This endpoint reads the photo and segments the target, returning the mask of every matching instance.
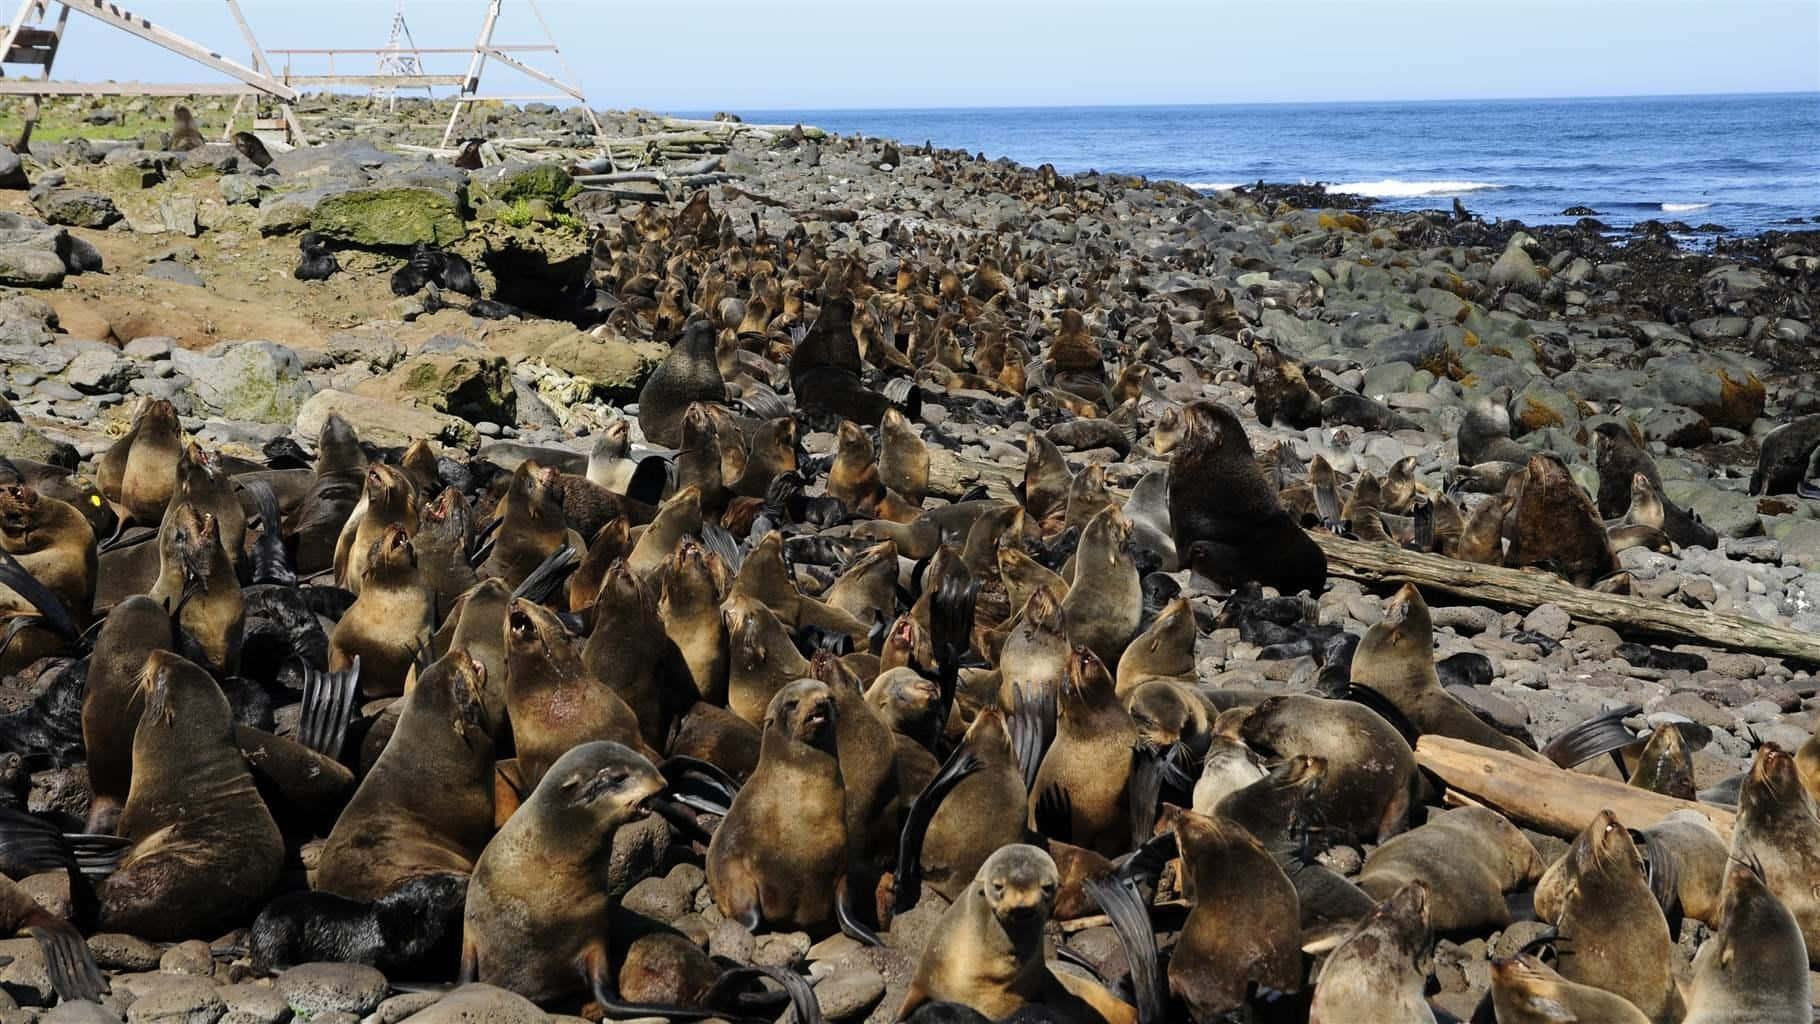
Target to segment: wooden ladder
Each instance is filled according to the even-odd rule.
[[[43,24],[48,15],[49,0],[23,0],[0,42],[0,77],[5,75],[4,65],[38,66],[40,80],[48,81],[69,17],[70,7],[59,4],[60,12],[54,24],[48,27]],[[25,97],[23,125],[19,137],[12,146],[15,152],[26,153],[36,121],[40,115],[41,96],[28,93]]]

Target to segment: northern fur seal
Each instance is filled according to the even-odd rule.
[[[1672,971],[1674,943],[1661,907],[1651,891],[1642,858],[1629,832],[1610,811],[1602,811],[1576,839],[1570,854],[1573,880],[1567,889],[1557,926],[1562,934],[1573,936],[1573,955],[1562,965],[1564,977],[1623,996],[1657,1024],[1672,1024],[1683,1016],[1683,1002]]]
[[[1274,859],[1247,830],[1232,822],[1187,811],[1176,815],[1174,828],[1183,863],[1185,891],[1191,891],[1193,904],[1169,963],[1169,988],[1186,1002],[1196,1021],[1214,1021],[1242,1007],[1255,987],[1293,994],[1301,989],[1303,973],[1297,892]]]
[[[309,281],[325,281],[340,271],[338,261],[321,235],[314,232],[305,232],[299,242],[299,261],[293,272],[293,277],[298,280]]]
[[[1031,1003],[1045,1008],[1058,1020],[1079,1024],[1135,1024],[1136,1012],[1093,982],[1049,969],[1044,959],[1044,935],[1060,885],[1060,875],[1053,858],[1037,847],[1015,843],[998,849],[980,868],[977,876],[945,914],[930,937],[905,1000],[894,1017],[900,1020],[928,1002],[950,1002],[968,1007],[993,1020],[1006,1020]]]
[[[1024,814],[1028,799],[1022,769],[1002,712],[989,706],[978,713],[962,739],[960,749],[979,762],[979,768],[961,780],[938,806],[926,832],[922,852],[922,872],[926,883],[951,901],[959,899],[964,888],[973,882],[982,864],[999,848],[1020,841],[1025,837]]]
[[[1461,807],[1431,818],[1423,826],[1384,842],[1366,858],[1356,883],[1376,899],[1386,899],[1405,883],[1420,878],[1430,889],[1430,924],[1437,933],[1455,934],[1501,928],[1511,921],[1504,894],[1535,881],[1543,869],[1533,845],[1502,814],[1483,807]]]
[[[1535,453],[1528,460],[1522,486],[1506,519],[1512,542],[1504,561],[1510,567],[1542,566],[1556,572],[1577,585],[1588,587],[1612,573],[1616,566],[1604,526],[1594,505],[1558,456],[1551,453]]]
[[[133,843],[118,870],[100,888],[101,927],[164,941],[180,941],[202,934],[217,934],[237,918],[245,917],[278,879],[284,855],[284,839],[259,794],[236,743],[232,709],[214,681],[201,668],[167,651],[154,651],[146,658],[141,676],[145,707],[134,736],[131,786],[119,823],[121,834]]]
[[[337,540],[335,555],[335,574],[338,585],[358,595],[363,584],[367,562],[377,543],[391,526],[400,526],[407,537],[415,536],[420,526],[420,499],[410,478],[399,468],[385,463],[371,463],[365,470],[362,497],[344,525]]]
[[[190,109],[186,105],[178,104],[173,110],[170,148],[171,152],[185,152],[199,148],[204,145],[205,141]]]
[[[636,578],[621,560],[609,567],[592,603],[592,630],[583,649],[583,661],[589,672],[612,687],[636,715],[645,744],[653,750],[662,750],[674,724],[701,697],[683,653],[666,632],[657,604],[656,588]]]
[[[499,523],[494,548],[480,571],[482,575],[499,577],[512,587],[518,587],[550,555],[565,543],[577,554],[588,548],[583,538],[569,527],[563,508],[562,474],[554,467],[544,467],[528,459],[516,467],[496,513]]]
[[[686,325],[671,350],[646,381],[639,394],[639,423],[646,440],[673,449],[682,447],[681,422],[691,402],[726,403],[727,395],[716,358],[714,326],[706,320],[697,320]]]
[[[802,678],[776,692],[765,711],[760,761],[712,837],[707,856],[707,878],[716,904],[724,915],[755,929],[760,923],[824,933],[836,920],[837,908],[845,900],[848,839],[845,794],[837,751],[836,696],[824,682]]]
[[[1725,881],[1721,922],[1717,931],[1699,950],[1693,962],[1693,976],[1684,1024],[1809,1024],[1812,1018],[1810,978],[1807,949],[1795,918],[1766,884],[1759,865],[1733,861]]]
[[[251,132],[240,131],[233,134],[233,143],[237,151],[257,168],[262,170],[270,167],[273,160],[263,142]]]
[[[412,878],[440,873],[469,874],[492,834],[494,822],[494,748],[481,713],[480,699],[486,669],[464,650],[456,648],[430,666],[403,700],[403,708],[391,739],[335,823],[320,853],[314,887],[353,900],[374,902]]]
[[[1797,417],[1762,438],[1757,466],[1749,482],[1749,493],[1753,495],[1800,494],[1807,485],[1807,476],[1814,451],[1820,447],[1820,413]]]
[[[1761,865],[1766,884],[1798,922],[1806,943],[1810,964],[1820,968],[1820,810],[1803,785],[1792,756],[1770,743],[1760,747],[1739,793],[1738,814],[1733,832],[1732,855]]]
[[[1071,644],[1091,648],[1105,666],[1117,665],[1143,619],[1143,598],[1139,573],[1133,560],[1132,527],[1116,507],[1106,507],[1087,524],[1074,560],[1074,576],[1061,608]]]
[[[362,589],[354,602],[340,618],[330,636],[330,671],[348,671],[358,657],[360,666],[358,681],[361,693],[370,698],[395,696],[405,692],[407,679],[423,648],[430,644],[434,624],[433,593],[422,585],[415,545],[402,526],[392,525],[377,539],[363,565]]]
[[[1413,880],[1380,904],[1344,938],[1327,957],[1316,980],[1309,1024],[1435,1024],[1435,1015],[1424,997],[1424,973],[1416,964],[1427,955],[1432,941],[1428,913],[1428,892],[1425,883]]]
[[[1361,839],[1394,835],[1402,830],[1411,806],[1411,785],[1416,769],[1413,752],[1398,731],[1372,710],[1354,702],[1301,695],[1282,695],[1265,699],[1245,716],[1239,734],[1252,748],[1280,758],[1304,755],[1324,759],[1328,768],[1312,798],[1326,826]],[[1387,899],[1388,892],[1373,894]]]
[[[1596,1021],[1602,1024],[1648,1024],[1649,1018],[1622,997],[1598,988],[1570,981],[1528,953],[1512,958],[1492,960],[1491,1001],[1498,1024],[1563,1024],[1574,1021]]]
[[[1198,573],[1229,589],[1254,580],[1288,594],[1303,590],[1318,594],[1324,586],[1327,562],[1324,553],[1288,515],[1256,467],[1254,453],[1241,423],[1231,410],[1214,402],[1196,401],[1183,408],[1184,436],[1171,454],[1169,508],[1177,556]]]
[[[1100,660],[1087,648],[1075,648],[1068,661],[1067,676],[1060,690],[1055,740],[1043,757],[1032,792],[1042,794],[1054,786],[1067,795],[1071,804],[1069,842],[1111,858],[1129,850],[1132,837],[1131,802],[1127,788],[1138,731]],[[1036,828],[1036,800],[1031,803],[1029,825]]]
[[[513,598],[505,620],[506,674],[505,694],[523,790],[531,791],[562,754],[583,742],[610,740],[636,750],[643,745],[636,712],[612,689],[586,669],[580,643],[550,609],[524,598]]]
[[[75,507],[21,484],[0,485],[0,548],[15,560],[18,568],[57,599],[71,619],[68,625],[78,629],[88,623],[97,588],[98,560],[96,540],[88,521]],[[41,612],[26,595],[0,583],[0,622],[17,616],[38,617]],[[52,650],[38,650],[39,644],[22,642],[21,635],[13,635],[3,663],[15,669]],[[46,641],[60,645],[65,637]]]
[[[219,541],[219,523],[213,515],[185,502],[170,509],[157,535],[161,570],[148,595],[175,614],[182,630],[194,644],[194,653],[215,670],[230,672],[237,670],[244,629],[245,606],[238,578]]]
[[[90,832],[113,833],[130,789],[135,729],[142,715],[146,690],[141,684],[141,673],[151,652],[170,649],[173,642],[169,612],[150,598],[142,595],[127,599],[110,612],[96,639],[83,694],[82,725],[88,772],[93,794],[87,828]]]
[[[157,526],[176,487],[176,467],[182,452],[182,429],[175,409],[167,400],[148,398],[142,402],[128,431],[101,456],[97,463],[97,484],[105,497],[119,506],[133,524],[144,526]]]

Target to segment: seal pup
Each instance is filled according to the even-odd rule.
[[[1649,1024],[1649,1018],[1622,997],[1599,988],[1570,981],[1526,952],[1513,958],[1494,959],[1491,964],[1491,999],[1498,1024],[1563,1024],[1574,1021],[1598,1022],[1602,1024]]]
[[[1502,814],[1483,807],[1461,807],[1430,818],[1423,826],[1385,841],[1367,856],[1355,882],[1375,899],[1386,899],[1409,881],[1420,879],[1430,888],[1430,926],[1439,934],[1481,933],[1509,925],[1510,917],[1504,894],[1534,882],[1543,870],[1533,845]]]
[[[1732,856],[1761,866],[1765,884],[1795,918],[1803,934],[1811,964],[1820,969],[1820,811],[1802,783],[1793,757],[1771,743],[1760,747],[1740,789],[1731,850]]]
[[[336,256],[329,250],[326,240],[315,232],[305,232],[299,241],[300,259],[293,271],[293,278],[303,281],[325,281],[341,270]]]
[[[628,490],[639,463],[630,457],[630,420],[621,416],[605,426],[590,452],[585,474],[591,483],[623,496]]]
[[[926,943],[908,992],[893,1019],[902,1020],[928,1002],[962,1004],[992,1020],[1007,1020],[1031,1003],[1049,1010],[1056,1019],[1084,1024],[1136,1024],[1136,1011],[1097,984],[1069,973],[1052,971],[1044,960],[1044,935],[1062,879],[1053,859],[1039,847],[1012,843],[991,854],[959,899],[948,908]]]
[[[494,822],[494,747],[481,713],[485,668],[464,650],[456,649],[430,665],[407,695],[392,737],[336,821],[320,853],[314,883],[316,889],[353,900],[373,903],[414,877],[444,873],[467,876],[492,834]]]
[[[721,913],[755,931],[761,924],[825,934],[846,902],[848,844],[846,799],[837,747],[837,706],[834,692],[820,680],[800,679],[778,690],[765,710],[760,760],[751,777],[740,790],[707,849],[706,870],[710,891]]]
[[[1661,486],[1661,477],[1653,460],[1643,448],[1640,439],[1630,425],[1609,421],[1598,424],[1594,429],[1595,466],[1600,480],[1596,503],[1600,517],[1609,520],[1623,516],[1632,503],[1632,477],[1641,474],[1658,490]]]
[[[179,103],[173,110],[170,148],[171,152],[187,152],[201,147],[206,143],[188,106]]]
[[[1169,508],[1177,556],[1199,574],[1230,590],[1253,580],[1288,594],[1303,590],[1320,594],[1326,578],[1326,557],[1315,542],[1291,519],[1257,469],[1251,445],[1236,415],[1227,407],[1208,401],[1196,401],[1183,408],[1184,436],[1171,454]]]
[[[1433,941],[1428,916],[1428,890],[1420,880],[1408,883],[1376,907],[1329,953],[1315,982],[1309,1024],[1434,1024],[1436,1016],[1424,997],[1425,973],[1417,964],[1428,955]]]
[[[1656,1024],[1671,1024],[1681,1019],[1685,1007],[1672,970],[1674,944],[1662,908],[1650,889],[1644,862],[1629,832],[1609,810],[1601,812],[1577,837],[1570,853],[1572,882],[1567,886],[1557,926],[1562,935],[1572,936],[1573,954],[1562,964],[1562,974],[1570,980],[1622,995]]]
[[[519,596],[511,601],[505,621],[505,691],[522,791],[531,792],[560,755],[581,743],[606,739],[636,750],[643,744],[636,714],[617,693],[586,669],[580,645],[551,610]]]
[[[1733,861],[1725,881],[1721,919],[1717,932],[1701,946],[1692,963],[1693,976],[1684,1024],[1809,1024],[1812,1018],[1809,958],[1800,928],[1791,913],[1768,887],[1758,865]]]
[[[100,927],[162,941],[180,941],[204,934],[216,934],[249,912],[278,880],[284,857],[284,841],[251,776],[235,739],[233,712],[218,686],[203,669],[167,651],[152,651],[143,665],[144,710],[134,734],[131,785],[119,823],[121,835],[132,843],[119,869],[100,886]]]
[[[1247,830],[1230,821],[1186,811],[1175,815],[1174,831],[1182,859],[1185,891],[1192,892],[1192,905],[1170,960],[1168,974],[1169,989],[1184,1001],[1195,1021],[1215,1021],[1243,1007],[1255,987],[1288,994],[1301,991],[1303,977],[1298,894],[1275,860]]]
[[[707,319],[698,319],[687,324],[667,355],[645,382],[639,394],[639,424],[646,439],[652,443],[675,449],[682,447],[681,420],[691,403],[697,402],[723,404],[727,401],[726,385],[721,375],[715,351],[715,331]]]

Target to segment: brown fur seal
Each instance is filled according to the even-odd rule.
[[[1321,426],[1321,402],[1309,386],[1302,368],[1291,360],[1284,358],[1274,345],[1267,342],[1257,342],[1252,346],[1256,356],[1254,371],[1255,412],[1259,421],[1264,427],[1279,423],[1300,430]]]
[[[1546,567],[1579,586],[1589,586],[1612,573],[1616,566],[1602,521],[1588,496],[1568,471],[1561,459],[1551,453],[1536,453],[1529,458],[1520,492],[1507,518],[1513,539],[1504,564],[1516,568],[1535,566]]]
[[[550,766],[569,749],[592,740],[609,740],[636,750],[643,745],[636,714],[614,690],[588,672],[582,659],[581,646],[551,610],[523,598],[512,599],[505,623],[506,663],[506,697],[523,792],[534,789]]]
[[[1328,767],[1312,799],[1326,827],[1359,839],[1393,836],[1402,830],[1410,808],[1412,783],[1416,768],[1413,752],[1398,731],[1369,708],[1351,701],[1331,700],[1305,695],[1287,695],[1267,697],[1245,716],[1239,734],[1251,748],[1275,757],[1306,755],[1323,759]],[[1373,893],[1381,900],[1389,893]]]
[[[1807,948],[1795,918],[1770,889],[1756,865],[1734,862],[1726,877],[1721,925],[1695,956],[1685,1024],[1810,1024],[1812,995]]]
[[[1606,519],[1615,519],[1624,515],[1631,504],[1633,477],[1641,473],[1658,490],[1661,485],[1661,477],[1653,460],[1642,447],[1640,438],[1623,424],[1615,422],[1604,422],[1595,427],[1595,463],[1599,480],[1597,507],[1599,515]]]
[[[1503,815],[1483,807],[1461,807],[1433,817],[1417,829],[1386,841],[1367,857],[1355,882],[1375,899],[1385,899],[1411,880],[1420,879],[1429,886],[1431,927],[1442,934],[1478,933],[1506,926],[1510,920],[1504,894],[1535,881],[1543,869],[1533,845]]]
[[[1601,1024],[1648,1024],[1649,1018],[1622,997],[1595,987],[1570,981],[1528,953],[1514,958],[1492,960],[1491,997],[1498,1024],[1569,1024],[1576,1021],[1597,1022]]]
[[[353,428],[338,414],[330,414],[318,434],[318,452],[314,467],[314,478],[285,522],[285,531],[295,542],[295,567],[299,573],[314,573],[333,566],[341,532],[363,495],[367,460]]]
[[[116,504],[132,523],[148,526],[158,525],[176,485],[176,466],[182,452],[182,430],[174,406],[161,399],[146,398],[141,404],[128,431],[101,456],[97,464],[97,484],[105,497]]]
[[[839,611],[860,622],[871,622],[877,617],[885,617],[896,602],[895,590],[899,573],[898,558],[896,546],[887,541],[865,549],[830,586],[822,595],[828,607]]]
[[[818,652],[811,664],[811,675],[829,686],[836,702],[837,750],[846,804],[849,858],[855,867],[887,865],[895,853],[899,829],[899,789],[894,759],[895,745],[889,726],[865,699],[859,679],[831,652]]]
[[[683,417],[690,404],[696,402],[723,404],[727,401],[726,387],[716,359],[713,325],[704,319],[687,324],[667,355],[645,382],[639,394],[639,423],[646,440],[673,449],[682,447],[681,426]]]
[[[598,993],[610,987],[615,971],[609,947],[609,919],[616,905],[608,865],[616,829],[645,815],[647,803],[663,790],[664,780],[647,760],[625,747],[608,742],[590,742],[566,752],[480,854],[469,883],[463,928],[462,979],[506,988],[535,1001],[550,1003],[592,988]]]
[[[88,774],[93,794],[86,831],[112,834],[130,790],[134,733],[144,705],[145,691],[141,684],[141,672],[151,652],[170,649],[173,642],[169,615],[162,606],[145,596],[135,596],[119,604],[109,613],[96,639],[83,693],[82,724]]]
[[[1056,734],[1039,767],[1032,792],[1040,795],[1054,786],[1067,795],[1071,805],[1070,843],[1109,857],[1121,855],[1131,847],[1132,819],[1127,785],[1138,731],[1118,697],[1102,662],[1087,648],[1076,648],[1069,658],[1067,675],[1059,695]],[[1028,824],[1036,828],[1034,800]]]
[[[1766,884],[1798,922],[1806,943],[1810,963],[1820,968],[1820,812],[1802,784],[1792,757],[1770,743],[1759,748],[1741,789],[1731,852],[1734,857],[1761,864]]]
[[[586,550],[586,542],[568,526],[563,511],[558,470],[526,460],[517,467],[497,512],[500,521],[493,550],[481,570],[482,575],[496,576],[515,588],[565,542],[577,554]]]
[[[238,918],[251,916],[252,910],[278,879],[284,856],[284,840],[258,792],[235,740],[232,710],[216,684],[201,668],[167,651],[153,651],[143,664],[144,710],[134,736],[131,786],[119,824],[121,834],[133,844],[118,870],[100,887],[101,927],[163,941],[176,941],[219,933]]]
[[[589,547],[568,582],[568,605],[571,612],[583,612],[594,604],[601,585],[612,565],[625,562],[632,549],[629,523],[623,518],[613,520],[601,528],[590,542]]]
[[[1697,790],[1691,753],[1676,723],[1665,723],[1655,728],[1645,743],[1629,780],[1630,785],[1685,800],[1695,800]]]
[[[1284,993],[1297,993],[1302,987],[1302,955],[1297,892],[1276,862],[1249,832],[1232,822],[1187,811],[1175,816],[1174,829],[1182,859],[1185,891],[1192,892],[1192,906],[1169,963],[1169,989],[1184,1000],[1196,1021],[1214,1021],[1242,1007],[1256,986]]]
[[[400,526],[408,538],[416,534],[420,525],[420,503],[415,486],[399,468],[381,463],[372,463],[365,471],[363,495],[361,501],[342,528],[335,555],[336,580],[339,586],[357,594],[363,585],[367,561],[371,556],[375,545],[392,525]]]
[[[1673,878],[1673,892],[1657,892],[1659,902],[1666,894],[1677,903],[1682,914],[1716,928],[1721,920],[1721,889],[1730,864],[1728,846],[1699,811],[1679,810],[1648,828],[1633,831],[1633,839],[1651,860],[1652,879]],[[1544,871],[1534,891],[1533,902],[1538,918],[1549,921],[1558,921],[1568,888],[1574,883],[1574,866],[1571,848]],[[1659,857],[1673,862],[1662,864],[1653,863]]]
[[[360,658],[359,690],[367,698],[395,696],[405,692],[407,680],[422,651],[432,642],[434,596],[422,583],[414,544],[402,526],[392,525],[374,542],[374,550],[363,560],[363,585],[358,597],[338,621],[330,636],[330,671],[344,671]]]
[[[1421,733],[1435,733],[1539,759],[1540,753],[1489,726],[1462,702],[1441,688],[1434,664],[1432,620],[1427,605],[1414,585],[1406,584],[1396,593],[1379,623],[1369,629],[1356,650],[1351,667],[1351,682],[1372,688],[1396,705]]]
[[[1056,587],[1042,586],[1030,595],[1006,636],[998,656],[1000,679],[999,704],[1006,711],[1014,709],[1018,690],[1033,698],[1047,692],[1059,691],[1066,676],[1070,651],[1062,610],[1062,594]]]
[[[21,569],[58,599],[79,629],[88,622],[96,593],[99,564],[95,537],[85,516],[67,503],[45,496],[23,484],[0,485],[0,548],[15,559]],[[0,583],[0,620],[17,615],[36,615],[38,611],[25,596]],[[15,636],[7,653],[6,663],[24,663],[52,650]],[[46,643],[61,644],[61,640],[52,641],[47,634]]]
[[[1287,514],[1256,467],[1253,450],[1241,424],[1232,410],[1213,402],[1197,401],[1183,408],[1185,431],[1181,442],[1171,454],[1169,508],[1176,550],[1182,561],[1203,576],[1231,590],[1250,580],[1290,593],[1306,590],[1319,595],[1326,579],[1326,558],[1317,545]]]
[[[762,752],[757,768],[739,792],[709,845],[706,864],[708,880],[716,905],[724,915],[756,929],[762,922],[780,928],[826,932],[836,919],[836,903],[845,897],[848,842],[845,794],[837,748],[836,696],[824,682],[801,678],[777,691],[765,712]]]
[[[827,476],[826,493],[838,499],[851,510],[864,513],[881,497],[882,485],[872,441],[863,428],[849,420],[843,420],[838,427],[836,452]]]
[[[494,830],[494,748],[480,711],[485,668],[459,648],[430,665],[407,696],[393,736],[337,820],[320,853],[313,887],[357,901],[374,902],[410,878],[443,872],[469,874]]]
[[[927,1002],[950,1002],[966,1006],[994,1021],[1009,1019],[1022,1007],[1032,1003],[1048,1010],[1055,1019],[1077,1024],[1135,1024],[1136,1012],[1092,982],[1050,970],[1044,959],[1044,935],[1061,882],[1054,859],[1037,847],[1015,843],[998,849],[984,864],[958,901],[950,906],[930,936],[905,999],[894,1017],[900,1021]]]
[[[1309,1024],[1434,1024],[1435,1017],[1424,996],[1424,973],[1417,963],[1428,955],[1432,941],[1428,915],[1428,893],[1424,883],[1413,880],[1378,906],[1327,955],[1315,984]]]
[[[729,670],[727,689],[728,708],[754,725],[763,723],[774,695],[790,682],[810,675],[810,665],[797,649],[788,630],[771,610],[761,602],[743,595],[731,595],[721,608],[728,638]]]
[[[973,882],[982,864],[1000,847],[1023,840],[1027,796],[1023,773],[1002,713],[991,707],[981,710],[967,730],[959,746],[980,762],[980,768],[960,781],[937,808],[925,835],[921,859],[923,878],[929,886],[951,901],[959,899],[964,888]]]
[[[1133,559],[1130,523],[1116,507],[1108,507],[1094,518],[1083,533],[1074,561],[1074,576],[1061,608],[1071,644],[1091,648],[1105,666],[1115,665],[1137,631],[1143,616],[1143,598],[1140,575]]]
[[[1656,1024],[1670,1024],[1681,1019],[1684,1005],[1672,971],[1674,943],[1662,910],[1650,889],[1643,861],[1627,829],[1605,810],[1578,836],[1571,851],[1573,880],[1567,889],[1557,927],[1563,935],[1573,935],[1573,955],[1564,961],[1562,972],[1569,980],[1601,988],[1626,998]]]
[[[730,658],[730,638],[720,606],[727,581],[719,559],[692,540],[683,543],[664,563],[658,582],[658,610],[668,636],[681,652],[694,681],[695,691],[706,701],[721,705],[727,698]]]
[[[640,533],[627,560],[629,568],[640,577],[649,577],[683,544],[686,537],[700,537],[703,521],[701,491],[692,486],[680,489],[661,505],[652,521]]]
[[[199,654],[212,668],[226,672],[237,671],[244,626],[244,603],[239,583],[219,541],[218,525],[213,515],[186,503],[171,508],[159,531],[160,573],[148,596],[179,615],[180,626],[195,642]]]
[[[237,565],[244,557],[246,513],[232,480],[224,469],[218,456],[208,453],[192,441],[186,444],[177,466],[177,485],[172,498],[173,502],[191,504],[213,515],[217,521],[219,541],[230,562]]]
[[[173,110],[170,148],[171,152],[185,152],[199,148],[204,145],[205,141],[190,110],[186,105],[178,104]]]
[[[653,750],[662,750],[674,724],[701,697],[683,653],[666,632],[653,588],[637,578],[622,562],[615,562],[608,570],[593,601],[593,628],[583,649],[583,661],[589,672],[612,687],[636,715],[645,744]]]
[[[1050,536],[1065,528],[1068,496],[1072,485],[1073,475],[1060,449],[1043,434],[1033,433],[1026,438],[1026,456],[1020,501],[1040,536]]]
[[[901,496],[913,505],[920,505],[929,490],[930,457],[926,445],[901,412],[889,408],[880,421],[880,444],[878,461],[879,479],[883,486]]]

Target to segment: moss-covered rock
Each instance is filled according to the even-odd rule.
[[[290,421],[314,390],[304,376],[300,357],[292,349],[267,341],[253,341],[219,346],[208,355],[177,349],[171,354],[176,368],[190,378],[194,396],[199,407],[228,419],[270,423]]]
[[[31,199],[36,210],[49,223],[96,229],[104,228],[122,218],[111,197],[98,192],[75,188],[34,189]]]
[[[562,210],[567,199],[580,190],[565,167],[551,162],[530,163],[514,161],[470,174],[469,190],[472,201],[478,207],[484,202],[492,202],[508,207],[520,200],[535,201],[540,200],[556,211]]]
[[[620,338],[599,338],[579,332],[553,342],[542,353],[543,360],[548,365],[589,383],[596,397],[610,401],[636,400],[637,393],[666,352],[663,346],[642,345]]]
[[[328,237],[366,247],[387,248],[407,247],[421,242],[444,246],[460,239],[467,233],[458,198],[444,191],[423,187],[403,186],[354,189],[326,196],[314,205],[310,223],[312,229]]]
[[[71,444],[52,440],[26,424],[18,422],[0,422],[0,457],[29,460],[75,470],[81,457]]]
[[[403,362],[383,376],[356,384],[355,392],[364,396],[408,402],[418,407],[459,417],[470,422],[488,421],[507,425],[516,421],[516,398],[511,376],[504,357],[485,353],[436,353],[417,355]]]

